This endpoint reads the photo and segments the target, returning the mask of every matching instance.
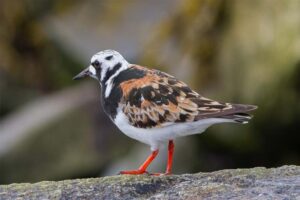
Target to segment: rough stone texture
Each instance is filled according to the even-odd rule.
[[[283,167],[267,169],[260,167],[249,169],[244,169],[224,170],[208,173],[204,173],[177,175],[156,177],[147,175],[135,176],[124,175],[99,178],[81,179],[52,182],[47,181],[33,184],[23,183],[25,184],[18,184],[4,185],[0,186],[0,199],[97,199],[171,199],[265,199],[300,199],[300,166],[283,166]]]

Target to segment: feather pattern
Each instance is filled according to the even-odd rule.
[[[162,127],[171,125],[175,123],[190,122],[208,118],[218,118],[231,119],[234,121],[242,123],[247,122],[251,117],[246,113],[256,108],[257,106],[226,103],[215,101],[202,96],[188,87],[185,83],[166,73],[156,70],[152,70],[136,65],[131,65],[130,68],[143,71],[145,75],[136,79],[134,78],[120,83],[120,86],[123,96],[119,103],[119,106],[124,114],[128,117],[128,120],[131,125],[138,128],[143,128]]]

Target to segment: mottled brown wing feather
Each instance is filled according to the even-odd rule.
[[[122,109],[132,125],[136,127],[144,128],[159,127],[181,122],[190,122],[212,117],[219,117],[229,115],[235,113],[246,112],[255,108],[246,105],[222,103],[205,98],[189,88],[186,84],[178,80],[172,76],[163,72],[156,70],[151,70],[138,66],[134,66],[141,70],[145,70],[147,72],[144,77],[137,79],[132,79],[119,84],[123,92],[123,98],[120,105],[124,105]]]

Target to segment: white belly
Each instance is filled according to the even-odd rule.
[[[126,135],[141,142],[145,143],[151,146],[151,150],[159,149],[162,144],[169,140],[174,139],[178,137],[201,133],[207,129],[210,126],[217,123],[232,122],[232,120],[217,118],[212,118],[200,120],[195,122],[179,123],[175,123],[161,127],[150,128],[148,129],[135,127],[129,124],[128,120],[126,116],[123,112],[118,112],[118,113],[114,121],[118,128]]]

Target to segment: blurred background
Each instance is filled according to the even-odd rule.
[[[300,165],[300,1],[290,0],[244,0],[162,0],[145,1],[135,0],[90,0],[86,1],[56,0],[0,0],[0,184],[19,182],[34,182],[44,180],[60,180],[73,178],[94,177],[117,174],[120,170],[137,168],[150,153],[149,147],[125,136],[106,117],[100,105],[100,86],[95,80],[72,81],[72,77],[89,64],[90,58],[96,52],[106,49],[116,49],[130,62],[152,67],[171,73],[187,83],[202,95],[225,102],[252,104],[259,106],[252,121],[246,125],[223,124],[211,127],[203,134],[177,139],[175,143],[175,158],[174,173],[188,173],[212,171],[227,168],[245,168],[257,166],[273,167],[290,164]],[[165,171],[167,150],[162,150],[158,158],[150,167],[150,171]]]

